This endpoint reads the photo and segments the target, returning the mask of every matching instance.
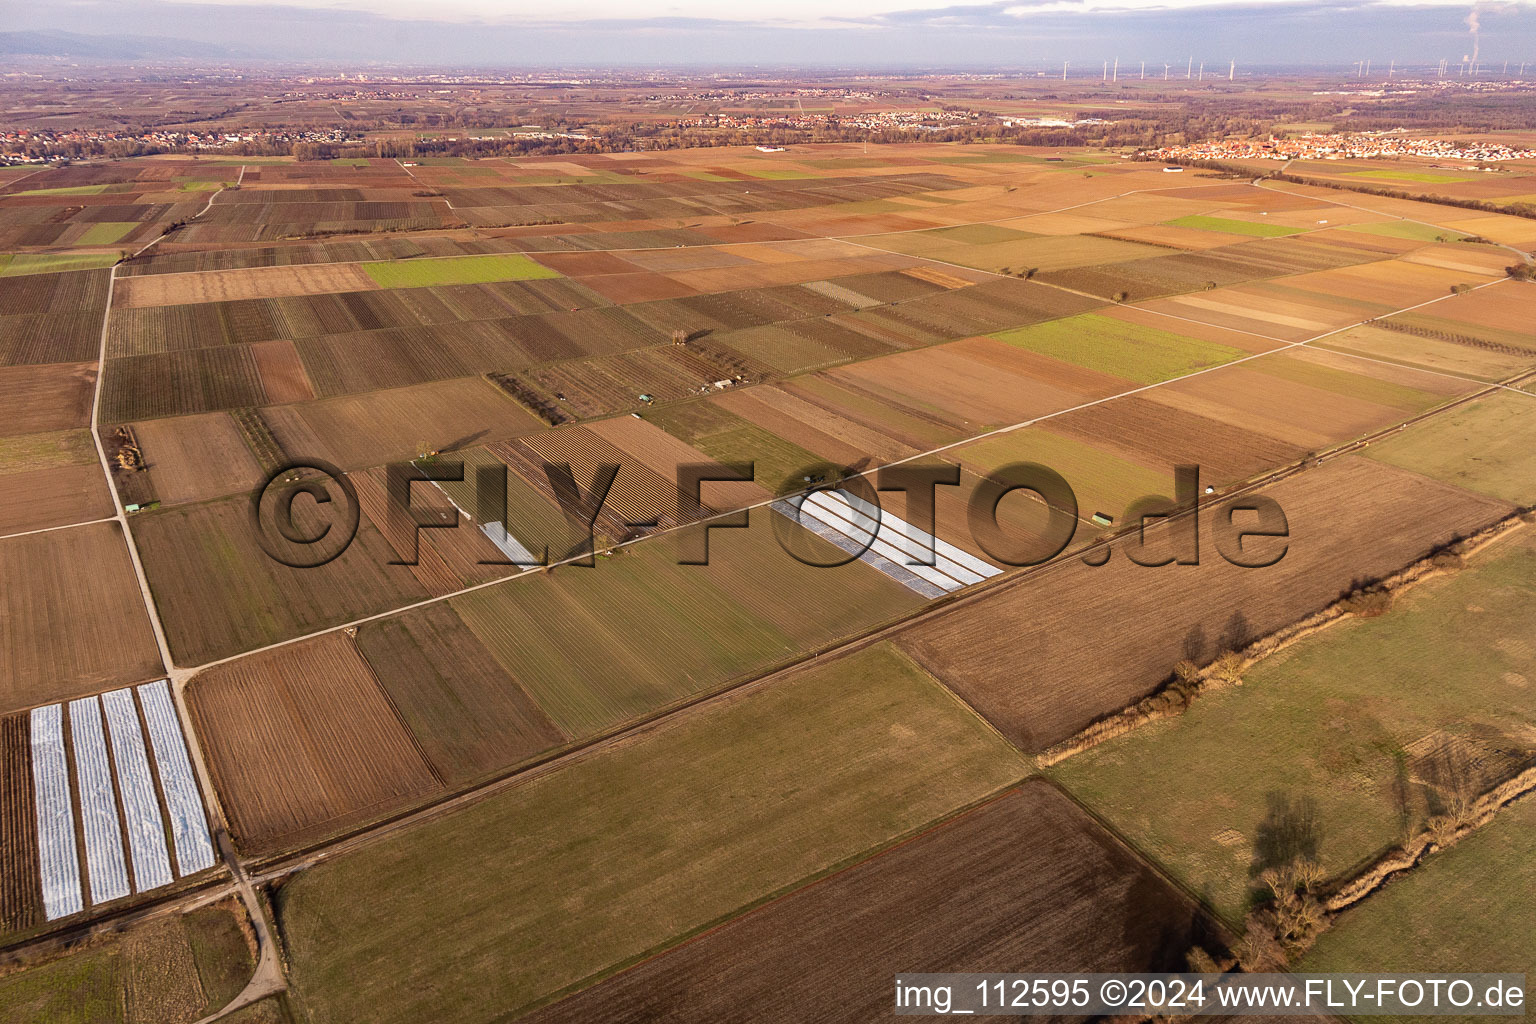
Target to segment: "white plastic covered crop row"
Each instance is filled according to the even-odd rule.
[[[69,702],[69,715],[77,778],[80,792],[80,805],[91,902],[97,904],[127,896],[130,892],[111,769],[103,729],[100,707],[95,696]]]
[[[138,692],[157,765],[170,818],[179,874],[183,876],[212,867],[215,859],[203,807],[167,682],[163,680],[140,686]]]
[[[56,704],[34,709],[30,716],[30,738],[44,911],[46,918],[52,920],[80,912],[83,904],[63,730],[62,705]]]
[[[101,698],[106,715],[123,801],[136,890],[141,892],[169,884],[172,880],[164,830],[147,755],[131,689],[122,689],[102,694]]]

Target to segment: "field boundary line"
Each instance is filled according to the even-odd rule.
[[[115,515],[92,520],[65,524],[24,531],[0,536],[0,541],[52,532],[91,526],[109,522],[117,521]]]

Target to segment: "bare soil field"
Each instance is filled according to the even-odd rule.
[[[373,290],[379,286],[356,264],[320,264],[303,267],[264,267],[250,269],[129,277],[118,282],[114,294],[114,306],[130,308],[247,299]]]
[[[247,852],[264,851],[356,821],[373,812],[428,793],[440,787],[351,638],[339,632],[289,648],[232,662],[202,673],[190,682],[185,693],[237,843]]]
[[[1201,662],[1319,609],[1360,583],[1385,575],[1506,513],[1511,506],[1368,461],[1348,456],[1275,485],[1266,491],[1286,512],[1290,534],[1286,554],[1275,565],[1260,569],[1235,568],[1214,551],[1207,514],[1199,566],[1140,567],[1119,554],[1097,569],[1071,559],[961,610],[929,618],[901,634],[897,642],[1027,752],[1043,749],[1143,696],[1170,676],[1174,664],[1185,657]]]
[[[251,352],[267,401],[274,404],[282,404],[306,401],[314,398],[315,394],[294,344],[288,341],[270,341],[252,345]]]
[[[395,555],[378,531],[364,519],[352,544],[341,556],[319,568],[292,568],[275,560],[260,547],[250,519],[250,498],[242,493],[220,501],[171,507],[134,516],[133,527],[145,568],[163,619],[171,651],[178,664],[192,666],[426,598],[427,594],[406,566],[388,565]],[[296,527],[313,535],[323,521],[312,516],[313,501],[307,498],[294,502]]]
[[[701,1022],[722,1020],[746,1006],[760,1019],[866,1022],[890,1014],[892,978],[908,971],[959,972],[1157,971],[1182,969],[1182,951],[1194,943],[1211,943],[1217,929],[1192,903],[1049,784],[1033,780],[988,804],[808,887],[801,889],[528,1016],[528,1022]]]
[[[1089,399],[1134,388],[1132,382],[1064,365],[1053,380],[1048,360],[991,338],[976,338],[879,358],[826,372],[831,379],[865,388],[896,408],[958,418],[961,426],[973,433],[1069,408]]]
[[[119,423],[178,415],[263,405],[268,400],[250,346],[226,346],[108,359],[102,391],[101,420],[105,423]]]
[[[7,581],[0,602],[0,633],[6,640],[0,647],[0,713],[149,680],[162,672],[161,662],[121,531],[117,523],[99,523],[90,526],[0,540],[0,577]]]
[[[7,410],[5,434],[29,434],[88,426],[96,372],[95,363],[55,363],[51,364],[0,367],[0,404]]]
[[[445,452],[538,429],[544,425],[483,379],[459,379],[268,409],[264,413],[283,448],[295,456],[318,455],[345,469],[356,469],[423,454],[418,445]]]
[[[265,474],[246,443],[240,430],[226,412],[146,421],[133,425],[134,434],[142,452],[151,485],[157,498],[166,504],[207,499],[235,493],[248,493],[265,480]]]
[[[1194,464],[1201,467],[1203,482],[1218,486],[1242,480],[1258,472],[1292,462],[1306,454],[1303,448],[1243,427],[1133,395],[1054,418],[1049,425],[1051,430],[1142,464],[1163,465]]]
[[[0,475],[0,534],[11,534],[109,517],[114,510],[99,464],[93,462],[51,466]]]
[[[507,675],[447,604],[437,604],[361,626],[356,643],[432,768],[451,785],[512,765],[563,742],[566,738],[511,676]]]

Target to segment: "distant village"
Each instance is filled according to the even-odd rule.
[[[1291,138],[1249,139],[1230,139],[1167,147],[1150,151],[1146,154],[1156,159],[1177,160],[1270,159],[1284,161],[1296,159],[1327,160],[1416,157],[1472,163],[1487,163],[1536,159],[1536,150],[1514,148],[1489,141],[1465,143],[1434,139],[1410,138],[1397,130],[1385,132],[1367,132],[1332,134],[1306,134]]]
[[[100,130],[24,130],[0,132],[0,164],[42,163],[65,156],[120,155],[173,151],[216,152],[238,148],[243,152],[265,148],[280,151],[297,144],[336,145],[360,142],[363,137],[359,132],[336,128],[323,130],[296,129],[228,132],[170,130],[122,131]]]

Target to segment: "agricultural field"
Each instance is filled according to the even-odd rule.
[[[255,965],[243,909],[231,900],[183,913],[142,922],[105,939],[62,954],[22,971],[0,976],[0,1013],[14,1021],[46,1021],[66,1024],[189,1024],[226,1005],[245,985]]]
[[[454,816],[309,870],[279,889],[277,899],[300,1002],[315,1021],[350,1021],[365,1007],[377,1020],[419,1020],[424,1012],[470,1023],[529,1008],[660,948],[670,946],[745,906],[759,903],[919,830],[953,809],[989,796],[1025,774],[1022,758],[899,652],[878,646],[803,670],[487,798]],[[396,893],[390,904],[355,898],[362,883]],[[606,893],[602,900],[565,899],[590,884]],[[497,949],[494,961],[463,953],[471,949]]]
[[[1284,511],[1290,531],[1281,559],[1265,568],[1238,568],[1212,550],[1211,523],[1206,522],[1199,565],[1140,566],[1118,555],[1099,568],[1073,559],[1051,565],[1016,585],[995,591],[964,611],[935,614],[902,633],[897,642],[1024,750],[1041,751],[1146,694],[1169,678],[1177,661],[1187,658],[1202,663],[1322,608],[1361,581],[1384,575],[1510,512],[1510,506],[1383,465],[1351,457],[1335,460],[1265,489]],[[1154,528],[1144,558],[1158,561],[1169,553]],[[1028,662],[1022,667],[1004,651],[1028,650]],[[1256,557],[1273,557],[1277,548],[1269,547]]]
[[[751,912],[529,1016],[529,1021],[710,1021],[744,1006],[778,1019],[812,1020],[836,991],[839,1012],[849,1019],[877,1019],[890,1009],[890,979],[869,969],[870,964],[920,963],[931,971],[1157,971],[1174,965],[1182,949],[1206,940],[1212,927],[1199,910],[1051,786],[1037,779],[906,843]],[[715,978],[719,964],[750,958],[754,969]],[[1106,930],[1095,923],[1111,918],[1126,927]]]
[[[1427,861],[1420,871],[1399,880],[1367,902],[1343,915],[1301,962],[1300,970],[1326,972],[1386,972],[1419,970],[1424,949],[1429,942],[1446,971],[1487,971],[1532,974],[1530,904],[1506,899],[1507,893],[1529,891],[1533,839],[1536,835],[1536,803],[1527,799],[1510,807],[1494,823]],[[1532,991],[1528,980],[1525,995],[1528,1003]]]
[[[868,1020],[887,1012],[893,970],[1176,970],[1195,944],[1219,956],[1242,934],[1265,816],[1305,812],[1328,875],[1342,879],[1463,793],[1536,758],[1522,686],[1534,543],[1521,531],[1392,606],[1300,642],[1188,712],[1045,767],[1033,757],[1158,690],[1186,659],[1203,666],[1530,504],[1531,284],[1504,270],[1536,245],[1528,217],[1189,169],[1176,175],[1118,145],[1025,146],[1039,129],[956,120],[972,106],[1073,123],[1074,138],[1123,138],[1090,83],[1067,82],[1049,103],[1004,96],[985,78],[945,80],[922,108],[967,140],[726,145],[731,119],[880,116],[889,82],[811,95],[717,84],[688,102],[592,80],[480,85],[469,103],[456,82],[296,82],[280,104],[151,76],[115,94],[114,125],[159,106],[199,117],[196,131],[335,125],[366,143],[316,146],[337,159],[165,154],[0,169],[0,609],[0,945],[36,967],[0,973],[4,1019],[195,1022],[241,989],[268,927],[286,991],[224,1018],[244,1024],[540,1020],[716,1020],[747,1004],[772,1017]],[[996,504],[997,534],[976,530],[967,505],[986,475],[1021,462],[1048,466],[1074,488],[1075,516],[1016,492]],[[1325,161],[1330,181],[1511,199],[1525,171],[1432,181],[1392,162]],[[1241,552],[1281,555],[1258,569],[1233,565],[1225,501],[1258,494],[1279,503],[1288,537],[1249,536]],[[38,92],[22,72],[0,86],[55,131],[99,87],[82,78],[59,98]],[[1137,527],[1138,502],[1171,498],[1186,465],[1199,466],[1199,519]],[[1179,90],[1123,78],[1124,118],[1160,125]],[[933,497],[874,487],[891,464],[940,471]],[[680,471],[748,464],[752,479],[704,481],[695,505]],[[225,856],[254,883],[261,920],[244,921]],[[621,109],[656,138],[622,147],[608,116]],[[390,470],[405,463],[441,480],[418,479],[399,508]],[[300,568],[316,543],[347,534],[335,558]],[[1163,560],[1191,542],[1199,564],[1136,565]],[[268,513],[293,498],[286,535]]]
[[[1524,506],[1536,504],[1531,438],[1536,428],[1536,410],[1530,400],[1513,391],[1501,391],[1454,410],[1407,433],[1371,447],[1369,457],[1470,490]]]
[[[107,522],[61,531],[0,538],[0,574],[7,582],[0,604],[7,637],[0,660],[0,709],[7,712],[147,680],[162,673],[161,661],[119,524]]]
[[[1065,760],[1051,774],[1192,888],[1203,893],[1232,921],[1246,909],[1255,873],[1280,855],[1264,843],[1285,820],[1304,820],[1307,833],[1299,839],[1331,877],[1349,877],[1380,852],[1422,830],[1428,818],[1485,791],[1536,761],[1526,679],[1532,668],[1532,634],[1526,623],[1536,550],[1527,529],[1473,557],[1462,572],[1426,583],[1394,601],[1390,610],[1377,618],[1352,618],[1258,663],[1243,674],[1243,686],[1200,699],[1178,719],[1157,723]]]

